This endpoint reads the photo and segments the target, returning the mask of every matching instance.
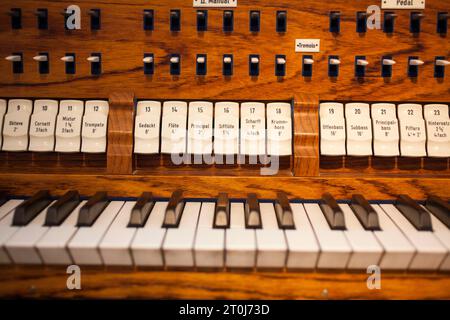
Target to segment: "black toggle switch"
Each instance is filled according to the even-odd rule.
[[[11,22],[11,28],[14,29],[21,29],[22,27],[22,10],[19,8],[13,8],[10,10]]]
[[[227,54],[223,55],[223,75],[226,76],[232,76],[233,74],[233,55],[231,54]]]
[[[44,8],[40,8],[36,10],[37,22],[37,28],[40,30],[44,30],[48,29],[48,10]]]
[[[384,78],[391,78],[392,76],[392,67],[395,62],[392,60],[392,56],[382,56],[381,61],[381,76]]]
[[[395,19],[397,16],[394,12],[388,11],[384,13],[384,17],[383,28],[384,33],[393,33],[394,31],[394,25]]]
[[[417,34],[421,32],[421,20],[424,16],[424,14],[420,12],[411,12],[410,17],[410,32],[414,34]]]
[[[48,74],[49,72],[49,54],[46,52],[40,52],[38,56],[34,57],[35,60],[38,61],[39,69],[39,73],[42,74]]]
[[[170,58],[170,74],[173,75],[180,75],[181,69],[181,59],[179,54],[172,54]]]
[[[312,77],[313,71],[313,56],[311,55],[303,55],[302,62],[302,76],[305,77]]]
[[[172,9],[174,10],[170,10],[170,31],[175,32],[177,32],[181,30],[181,11],[178,9]]]
[[[275,58],[275,75],[279,77],[281,77],[285,76],[286,72],[286,56],[284,55],[276,55]]]
[[[343,213],[340,207],[334,198],[328,192],[322,195],[320,203],[320,207],[329,225],[331,230],[346,230],[345,218]]]
[[[260,57],[258,56],[260,55],[249,55],[249,75],[253,77],[259,76]]]
[[[75,74],[76,72],[76,58],[75,53],[66,53],[64,57],[62,59],[65,63],[65,73],[68,74]]]
[[[225,10],[223,13],[223,31],[226,32],[233,32],[234,26],[234,12],[231,10]]]
[[[251,32],[259,32],[260,30],[260,11],[251,10],[249,15],[250,27],[249,25],[250,31]]]
[[[366,33],[367,29],[367,12],[363,11],[358,11],[356,14],[356,32],[359,33]]]
[[[434,76],[436,78],[444,78],[445,76],[445,66],[450,65],[450,62],[446,60],[444,56],[437,56],[435,57]]]
[[[410,56],[408,59],[408,77],[413,78],[417,78],[418,76],[419,70],[418,66],[424,63],[420,61],[418,56]]]
[[[357,78],[361,78],[365,77],[366,65],[367,65],[366,56],[356,56],[355,59],[355,77]]]
[[[328,76],[334,78],[338,77],[339,75],[339,69],[340,61],[339,56],[335,55],[330,55],[328,58]]]
[[[207,31],[208,21],[208,11],[206,10],[197,10],[197,30],[198,32],[202,32]]]
[[[131,228],[144,227],[147,221],[151,211],[154,206],[155,202],[151,192],[143,192],[139,199],[137,201],[132,209],[128,225]]]
[[[438,12],[437,17],[437,33],[442,35],[446,35],[447,34],[448,24],[449,15],[448,12]]]
[[[89,12],[90,16],[90,20],[91,30],[95,31],[96,30],[100,30],[101,28],[101,10],[99,9],[91,9]]]
[[[205,54],[198,54],[196,58],[196,74],[199,75],[206,75],[207,73],[207,55]]]
[[[144,9],[143,14],[143,29],[146,31],[153,31],[154,29],[154,10],[152,9]]]
[[[91,63],[91,74],[94,75],[100,75],[102,72],[101,57],[101,53],[92,53],[90,57],[88,59]]]
[[[332,33],[340,33],[340,21],[341,13],[338,11],[330,11],[329,18],[329,31]]]
[[[285,33],[287,30],[287,11],[277,11],[276,16],[276,31],[279,33]]]
[[[144,74],[149,75],[155,74],[154,73],[154,54],[152,53],[144,53],[143,63],[144,65]]]
[[[15,74],[19,74],[23,73],[24,70],[23,65],[23,53],[19,52],[14,52],[16,53],[12,53],[12,55],[6,58],[7,60],[12,62],[12,72]]]

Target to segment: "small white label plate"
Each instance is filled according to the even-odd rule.
[[[295,44],[295,52],[320,52],[320,39],[296,39]]]
[[[193,7],[200,7],[219,8],[226,8],[237,7],[237,0],[193,0]]]
[[[381,0],[382,5],[382,9],[425,9],[425,0]]]

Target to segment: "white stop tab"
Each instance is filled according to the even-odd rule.
[[[56,140],[55,151],[67,153],[79,152],[81,145],[81,123],[84,110],[84,102],[80,100],[62,100],[60,103],[59,113],[57,117],[56,132],[55,131]]]
[[[347,135],[347,155],[352,156],[368,156],[372,155],[372,129],[370,115],[370,106],[366,103],[347,103],[345,106],[345,111]]]
[[[287,103],[269,103],[266,110],[267,116],[267,154],[278,156],[287,156],[292,154],[292,117],[291,104]]]
[[[345,122],[343,108],[343,104],[331,102],[332,103],[321,103],[319,112],[320,116],[320,147],[321,155],[330,156],[344,156],[346,153],[346,141]]]
[[[239,104],[235,102],[218,102],[215,104],[214,125],[214,153],[220,155],[237,155],[239,152]]]
[[[372,104],[371,109],[373,132],[373,137],[374,155],[376,156],[385,157],[400,156],[399,147],[399,133],[398,122],[396,114],[396,107],[394,104],[384,103],[378,103],[376,104]]]
[[[107,131],[109,107],[108,101],[100,100],[91,100],[86,102],[85,107],[85,112],[82,124],[82,144],[81,151],[87,153],[102,153],[106,152],[107,138]]]
[[[138,154],[155,154],[159,153],[159,149],[160,143],[159,144],[160,130],[161,108],[161,102],[157,101],[139,101],[136,110],[135,128],[134,135],[135,135],[134,152]]]
[[[442,104],[429,104],[424,106],[424,113],[427,130],[427,152],[429,157],[450,157],[450,122],[448,105]]]
[[[8,101],[8,108],[4,119],[3,132],[3,143],[2,150],[7,151],[27,151],[29,139],[28,137],[30,117],[33,109],[32,101],[23,99],[13,99]]]
[[[247,102],[241,104],[241,146],[240,153],[243,155],[254,156],[261,155],[265,155],[266,151],[265,140],[265,104],[258,102]]]
[[[187,131],[186,133],[187,111],[187,103],[182,101],[168,101],[163,103],[162,118],[162,124],[161,153],[168,154],[184,154],[186,151],[186,139]]]
[[[400,104],[398,107],[398,115],[400,126],[400,150],[401,156],[408,157],[419,157],[426,156],[426,137],[425,122],[422,115],[422,105],[418,104]]]
[[[50,152],[54,151],[55,141],[56,115],[57,117],[59,104],[57,100],[36,100],[34,103],[34,110],[31,119],[29,136],[30,134],[30,140],[29,151],[40,152]]]
[[[213,105],[211,102],[199,101],[189,103],[188,128],[188,141],[187,152],[190,154],[194,154],[203,155],[207,154],[211,155],[212,153],[213,120]]]

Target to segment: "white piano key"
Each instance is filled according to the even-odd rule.
[[[347,266],[348,269],[360,269],[364,270],[371,265],[378,265],[378,264],[383,253],[383,249],[372,232],[364,229],[348,204],[339,204],[340,207],[344,214],[345,221],[347,230],[343,231],[352,249],[353,253],[351,256]]]
[[[186,202],[178,228],[168,228],[164,241],[163,246],[164,259],[166,267],[194,267],[194,259],[193,250],[196,230],[201,204],[200,202]]]
[[[438,268],[447,254],[447,250],[446,249],[435,236],[432,231],[418,231],[403,215],[393,204],[382,204],[381,207],[401,230],[417,250],[416,254],[411,263],[408,269],[415,270],[434,270]]]
[[[225,229],[217,229],[213,228],[213,223],[215,211],[215,203],[211,202],[204,202],[202,205],[196,234],[194,247],[195,257],[195,266],[200,267],[220,268],[224,267]]]
[[[255,266],[256,258],[256,238],[254,229],[245,229],[245,215],[243,203],[231,203],[230,208],[230,228],[225,231],[225,243],[226,255],[225,263],[227,268],[252,268]]]
[[[144,227],[137,230],[134,238],[131,244],[131,250],[135,266],[160,267],[164,267],[164,262],[162,252],[162,245],[166,233],[166,229],[162,228],[165,212],[168,202],[156,202]]]
[[[445,271],[449,271],[450,269],[450,231],[445,225],[428,210],[424,207],[428,212],[430,212],[432,225],[433,227],[433,233],[435,236],[442,244],[447,250],[447,254],[444,260],[441,264],[439,268],[439,270]]]
[[[42,260],[35,245],[45,234],[50,228],[44,225],[47,211],[51,204],[43,210],[27,225],[19,228],[19,230],[6,242],[5,246],[11,259],[17,264],[42,264]]]
[[[23,202],[23,200],[10,200],[0,207],[0,264],[8,264],[12,262],[4,246],[7,241],[20,227],[12,226],[12,223],[14,214],[14,210],[19,204]]]
[[[115,217],[124,204],[124,201],[111,201],[109,204],[100,215],[93,225],[89,227],[80,227],[75,234],[69,243],[68,247],[75,264],[84,265],[101,265],[103,262],[99,253],[98,246]]]
[[[76,225],[80,209],[88,201],[82,201],[69,215],[63,222],[61,225],[51,227],[45,235],[40,239],[36,245],[36,247],[44,263],[48,265],[69,265],[73,262],[68,249],[67,246],[69,242],[78,229]]]
[[[373,205],[374,210],[377,212],[381,230],[374,231],[373,233],[384,249],[384,253],[379,264],[381,269],[398,270],[407,270],[409,265],[415,254],[415,248],[403,234],[402,232],[382,209],[379,205]]]
[[[317,262],[320,252],[320,248],[315,236],[312,228],[302,204],[298,203],[291,203],[291,207],[293,212],[293,216],[295,225],[295,229],[284,230],[288,248],[288,255],[286,265],[287,269],[312,269],[316,267]]]
[[[319,243],[321,250],[317,265],[317,268],[322,269],[345,269],[349,260],[352,250],[345,236],[344,231],[340,230],[334,230],[330,229],[329,225],[324,216],[318,204],[309,203],[305,203],[304,206]]]
[[[285,266],[287,253],[287,246],[285,236],[283,230],[279,229],[276,217],[276,215],[273,203],[260,203],[260,209],[262,224],[262,229],[256,229],[256,241],[257,251],[256,268],[282,268]]]
[[[127,226],[130,219],[131,212],[136,202],[135,201],[131,201],[125,203],[108,230],[99,246],[100,252],[105,265],[126,265],[131,266],[133,263],[130,250],[130,246],[137,229],[136,227],[130,228]]]

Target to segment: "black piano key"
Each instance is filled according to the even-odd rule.
[[[262,228],[261,214],[260,212],[259,203],[256,194],[252,193],[248,194],[247,199],[245,205],[245,218],[246,228],[257,229]]]
[[[450,204],[442,199],[436,196],[429,196],[427,200],[425,205],[428,210],[450,229]]]
[[[92,226],[97,219],[109,203],[108,197],[106,192],[97,192],[94,196],[89,199],[82,207],[79,214],[77,224],[78,227],[88,226],[86,227]]]
[[[230,222],[230,206],[228,196],[226,193],[219,193],[216,205],[214,219],[213,224],[213,228],[229,228]]]
[[[360,194],[355,194],[352,198],[352,202],[350,205],[351,208],[360,222],[365,230],[375,231],[373,230],[381,230],[379,223],[378,216],[376,212],[366,199]]]
[[[400,195],[397,199],[395,205],[398,210],[402,213],[415,228],[420,231],[432,231],[431,217],[430,217],[429,213],[425,210],[407,195]]]
[[[177,228],[181,219],[182,213],[185,203],[183,196],[183,191],[178,189],[172,195],[169,201],[168,205],[166,209],[164,220],[162,227],[167,228]]]
[[[78,191],[71,190],[66,193],[57,201],[48,208],[45,221],[45,226],[59,226],[69,215],[79,204],[81,201]]]
[[[153,199],[152,193],[148,192],[143,192],[139,199],[138,199],[131,212],[130,219],[127,227],[144,227],[147,221],[151,211],[155,203]]]
[[[336,201],[330,193],[324,193],[322,197],[320,207],[329,225],[332,230],[346,230],[344,214],[343,213]]]
[[[8,193],[4,191],[0,192],[0,207],[8,201]]]
[[[294,222],[292,209],[286,194],[283,192],[278,192],[276,201],[274,205],[279,228],[282,229],[295,229],[295,225]]]
[[[44,209],[52,202],[50,194],[48,190],[41,190],[35,194],[29,199],[21,203],[15,210],[13,220],[13,226],[25,226],[30,222]]]

